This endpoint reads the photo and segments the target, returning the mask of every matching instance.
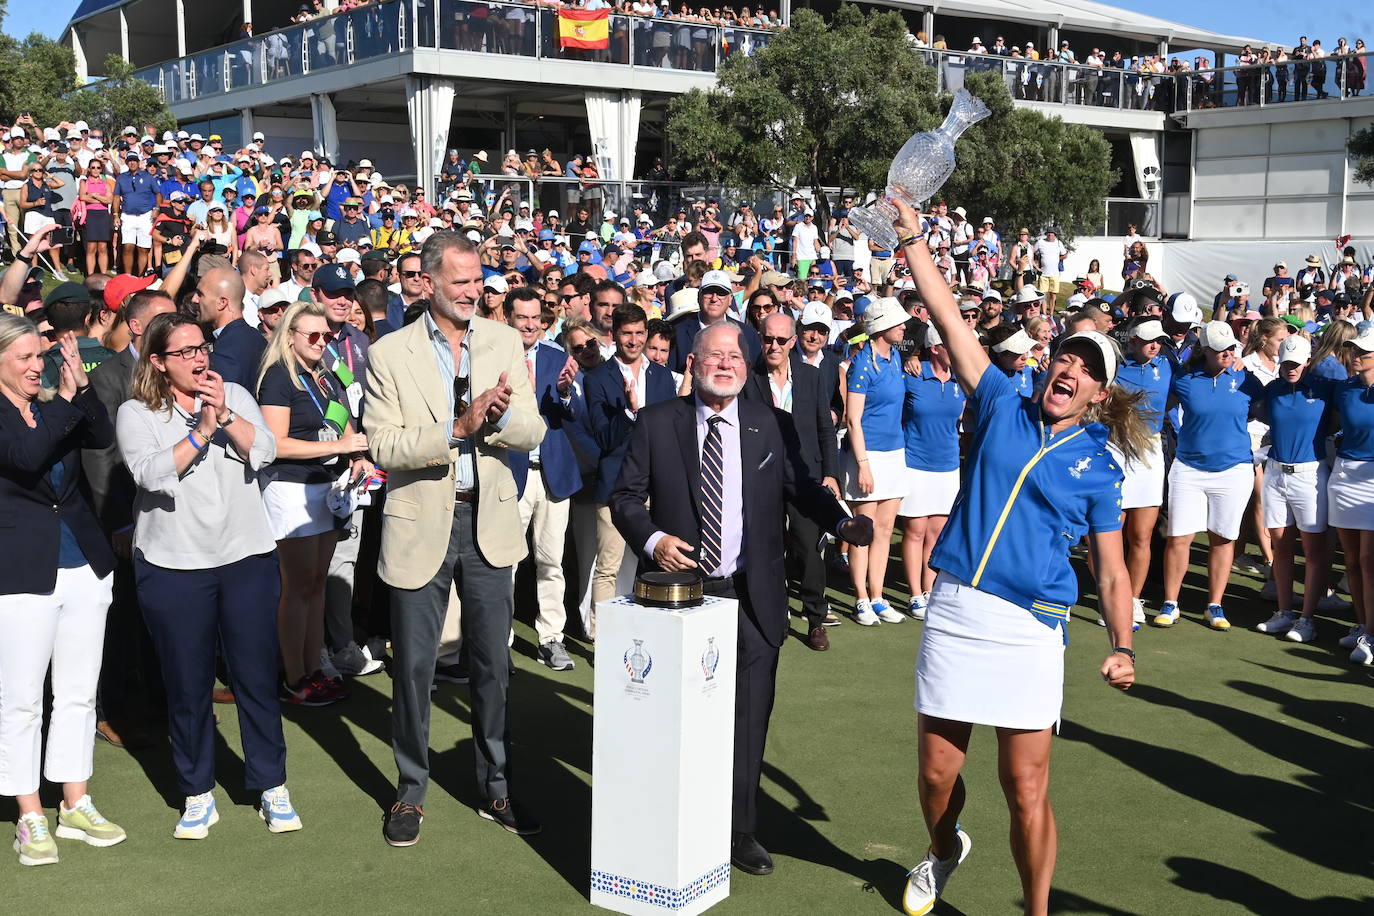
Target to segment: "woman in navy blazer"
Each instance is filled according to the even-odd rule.
[[[107,847],[125,839],[125,831],[100,816],[86,791],[92,771],[96,717],[95,697],[102,656],[106,613],[111,602],[114,556],[93,513],[79,489],[81,448],[107,448],[114,438],[110,419],[90,385],[71,334],[61,342],[62,361],[57,395],[43,404],[39,400],[43,345],[35,327],[23,317],[0,314],[0,520],[0,550],[9,560],[0,584],[0,795],[16,796],[19,811],[15,847],[22,865],[56,864],[58,855],[39,797],[44,680],[51,665],[53,699],[43,776],[64,786],[55,836]]]

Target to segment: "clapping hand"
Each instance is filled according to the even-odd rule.
[[[225,400],[224,382],[222,376],[208,368],[199,378],[197,389],[202,405],[212,407],[217,424],[221,417],[228,412]]]
[[[560,397],[569,397],[577,375],[578,367],[575,360],[569,355],[559,375],[556,385]]]
[[[62,359],[60,370],[58,393],[60,397],[70,402],[80,389],[87,387],[89,380],[80,359],[75,332],[68,332],[62,336],[59,346]]]
[[[624,377],[624,385],[629,409],[632,413],[637,412],[639,408],[635,377],[632,375]]]

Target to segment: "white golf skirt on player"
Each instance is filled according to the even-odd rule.
[[[1329,512],[1328,521],[1332,527],[1374,531],[1374,462],[1343,458],[1338,456],[1327,486]]]
[[[958,469],[947,471],[928,471],[908,467],[906,471],[908,490],[898,510],[898,515],[905,518],[921,518],[931,516],[948,516],[958,494],[960,483],[960,473]]]
[[[1266,461],[1262,492],[1263,515],[1265,527],[1270,529],[1283,528],[1296,525],[1299,531],[1313,533],[1326,531],[1328,522],[1327,490],[1329,473],[1324,463],[1317,461],[1293,465],[1287,465],[1270,458]]]
[[[1148,451],[1135,461],[1128,461],[1113,444],[1107,447],[1124,473],[1121,496],[1121,508],[1125,510],[1146,507],[1157,507],[1163,504],[1165,477],[1165,463],[1160,435],[1156,435],[1151,438]]]
[[[916,669],[916,712],[954,721],[1036,731],[1053,726],[1059,721],[1063,698],[1064,636],[1060,629],[1047,626],[1022,607],[971,586],[957,577],[941,571],[931,592]]]
[[[1212,472],[1196,469],[1176,458],[1169,473],[1169,506],[1168,534],[1172,537],[1195,534],[1202,531],[1209,531],[1231,540],[1238,537],[1244,513],[1253,489],[1255,469],[1249,461],[1224,470]]]
[[[858,486],[858,465],[852,453],[846,455],[846,471],[844,483],[844,497],[847,501],[856,502],[878,501],[903,498],[907,492],[905,448],[887,451],[868,450],[867,455],[869,468],[875,488],[868,494],[861,493]]]

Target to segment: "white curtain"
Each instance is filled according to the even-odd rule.
[[[326,158],[332,163],[336,163],[339,153],[339,143],[336,114],[332,99],[326,94],[311,94],[311,104],[314,148],[316,153]]]
[[[1138,191],[1141,198],[1150,199],[1156,198],[1160,185],[1156,184],[1153,189],[1147,188],[1146,181],[1146,169],[1152,167],[1154,176],[1159,177],[1160,161],[1158,155],[1157,135],[1144,132],[1130,132],[1129,138],[1135,170]]]
[[[585,92],[589,129],[598,171],[604,180],[628,180],[633,177],[634,154],[640,126],[641,98],[637,92],[595,91]]]
[[[447,145],[452,112],[456,93],[456,84],[453,80],[408,76],[406,80],[406,97],[416,165],[417,183],[424,187],[430,200],[434,200],[437,173]]]

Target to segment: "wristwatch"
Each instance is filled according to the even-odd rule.
[[[1112,654],[1118,653],[1123,654],[1130,658],[1133,664],[1136,662],[1136,654],[1132,649],[1124,647],[1116,647],[1112,650]]]
[[[230,409],[226,408],[228,414],[226,419],[218,424],[222,428],[229,426],[237,419],[237,415]]]

